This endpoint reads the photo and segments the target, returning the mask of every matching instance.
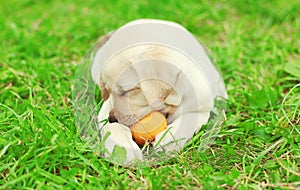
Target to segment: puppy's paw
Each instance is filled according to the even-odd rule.
[[[202,125],[206,123],[208,119],[209,115],[210,114],[198,112],[194,112],[192,113],[187,113],[182,115],[176,119],[170,124],[167,127],[167,129],[156,135],[155,139],[156,140],[152,142],[152,144],[155,148],[156,151],[162,151],[167,152],[178,151],[182,149],[188,140],[190,140],[194,134],[194,133],[199,131]]]
[[[117,123],[107,123],[106,125],[102,126],[101,133],[101,137],[105,140],[104,145],[106,149],[105,154],[104,152],[104,157],[118,164],[125,165],[131,164],[133,162],[137,160],[143,161],[143,157],[142,152],[136,143],[132,140],[132,136],[130,131],[129,128],[121,124]]]
[[[152,143],[152,144],[157,152],[169,152],[178,151],[182,149],[189,138],[190,138],[188,134],[184,135],[180,135],[176,132],[178,129],[178,125],[177,125],[173,123],[173,124],[167,126],[167,129],[156,135],[155,139]]]

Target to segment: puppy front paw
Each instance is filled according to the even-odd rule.
[[[156,140],[152,142],[152,144],[155,148],[156,151],[172,152],[181,150],[183,148],[187,141],[191,139],[195,132],[197,132],[206,121],[207,123],[208,116],[199,112],[193,112],[191,113],[187,113],[182,115],[176,119],[170,124],[167,127],[167,129],[156,135],[155,139]]]
[[[155,151],[160,152],[169,152],[178,151],[183,148],[187,140],[186,138],[179,136],[174,131],[174,127],[173,125],[169,125],[166,130],[163,131],[155,136],[155,140],[152,142],[153,148],[154,146]]]
[[[104,146],[106,150],[104,153],[104,157],[113,162],[119,164],[124,165],[128,165],[138,160],[142,162],[143,158],[142,152],[136,143],[132,140],[132,136],[130,131],[129,128],[119,123],[108,123],[103,126],[102,127],[101,132],[101,136],[104,140]]]

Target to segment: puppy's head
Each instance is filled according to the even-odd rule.
[[[181,70],[168,61],[171,56],[168,52],[158,46],[138,46],[123,51],[111,59],[100,74],[100,86],[103,100],[105,101],[110,97],[113,109],[111,109],[110,118],[128,126],[133,124],[147,114],[153,111],[160,111],[167,117],[171,115],[181,103],[181,97],[179,91],[174,88],[180,79]]]

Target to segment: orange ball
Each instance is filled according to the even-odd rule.
[[[143,146],[146,142],[150,142],[154,140],[156,135],[166,129],[167,125],[167,121],[163,114],[157,111],[155,111],[150,113],[133,125],[130,128],[133,137],[135,141],[138,145]]]

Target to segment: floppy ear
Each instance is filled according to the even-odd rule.
[[[110,94],[110,91],[107,89],[106,84],[103,79],[102,75],[100,73],[100,87],[102,99],[105,101],[107,100]]]
[[[181,98],[178,93],[177,93],[175,89],[173,89],[167,96],[164,101],[166,104],[175,106],[179,106],[181,102]]]

